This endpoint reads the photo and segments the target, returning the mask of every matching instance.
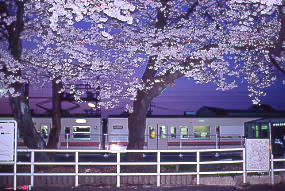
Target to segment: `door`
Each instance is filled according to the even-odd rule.
[[[167,126],[165,125],[157,124],[155,125],[150,125],[146,128],[148,128],[147,141],[148,139],[148,149],[152,150],[156,150],[167,149],[167,139],[168,141],[167,132]]]
[[[277,125],[273,125],[272,128],[272,148],[273,154],[278,155],[283,155],[285,150],[285,126]]]

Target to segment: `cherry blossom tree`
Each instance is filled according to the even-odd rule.
[[[129,140],[128,149],[142,149],[144,144],[145,118],[150,102],[169,86],[173,86],[175,80],[182,77],[193,78],[198,83],[212,82],[217,85],[217,90],[227,90],[237,86],[236,80],[241,78],[248,84],[249,96],[252,97],[253,103],[258,103],[260,97],[265,95],[264,88],[269,87],[276,79],[276,72],[270,60],[270,52],[278,41],[277,35],[280,30],[280,19],[278,9],[282,1],[228,1],[222,0],[214,1],[180,1],[163,0],[159,1],[136,1],[136,9],[134,13],[134,24],[122,26],[121,31],[124,41],[117,39],[121,46],[127,49],[130,55],[139,55],[143,53],[148,56],[141,62],[132,61],[145,67],[140,86],[136,91],[132,111],[129,117]]]
[[[79,9],[81,5],[89,5],[88,10],[80,9],[81,13],[89,16],[89,22],[101,22],[100,18],[102,13],[105,15],[112,15],[113,18],[119,17],[123,22],[132,22],[124,16],[120,16],[120,9],[126,10],[131,9],[125,5],[121,8],[122,5],[116,1],[107,6],[106,1],[98,2],[91,4],[86,1],[76,1],[77,4],[65,1],[63,8],[62,5],[63,1],[27,1],[16,0],[14,1],[1,1],[1,43],[1,77],[3,80],[1,86],[1,96],[9,96],[10,104],[14,115],[17,120],[25,142],[29,148],[45,148],[45,143],[34,127],[31,116],[31,112],[28,103],[27,98],[24,93],[24,83],[28,83],[41,86],[48,82],[53,81],[53,127],[48,145],[48,149],[56,147],[60,130],[60,100],[59,93],[64,91],[68,88],[78,99],[84,92],[78,91],[74,88],[76,83],[86,82],[88,78],[88,84],[95,88],[100,87],[101,92],[101,106],[112,107],[118,100],[110,97],[111,95],[116,97],[118,93],[122,94],[124,87],[119,83],[119,79],[123,81],[128,76],[132,74],[132,67],[126,67],[123,59],[112,54],[112,60],[116,59],[121,64],[120,67],[113,65],[109,58],[104,60],[100,58],[104,52],[104,56],[108,55],[107,51],[92,51],[85,46],[96,46],[102,49],[108,49],[109,39],[104,36],[104,31],[98,31],[99,28],[93,26],[87,33],[77,27],[72,25],[75,17],[69,17],[74,11]],[[28,42],[37,48],[31,48],[23,49],[21,45],[22,41]],[[61,17],[56,13],[64,13],[66,17]],[[107,7],[115,8],[115,11]],[[75,18],[77,21],[78,13]]]

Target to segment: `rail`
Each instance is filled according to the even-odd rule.
[[[275,180],[274,182],[274,176],[275,172],[285,172],[285,160],[284,156],[281,158],[274,158],[273,154],[271,154],[270,164],[270,168],[274,170],[271,170],[271,184],[274,184]],[[274,163],[284,163],[280,165],[274,165]],[[284,168],[278,168],[278,166],[280,167],[280,166]]]
[[[37,150],[25,149],[17,150],[18,153],[30,153],[30,161],[26,162],[23,162],[16,160],[16,162],[1,162],[0,164],[9,165],[14,165],[14,169],[13,172],[5,173],[0,173],[0,176],[14,176],[14,189],[16,188],[17,176],[30,176],[30,180],[31,186],[34,186],[34,176],[74,176],[75,180],[75,186],[77,187],[79,184],[79,176],[116,176],[117,181],[116,182],[117,187],[120,187],[121,183],[120,176],[149,176],[153,175],[157,177],[156,184],[159,188],[160,184],[160,180],[161,176],[166,175],[196,175],[197,179],[196,182],[199,186],[200,182],[200,175],[227,174],[243,174],[243,182],[246,183],[245,151],[245,148],[237,148],[235,149],[215,149],[193,150],[126,150],[122,151],[120,150],[116,151],[104,150]],[[74,153],[74,162],[39,162],[35,161],[35,154],[44,152],[49,153]],[[242,155],[241,160],[235,160],[231,161],[225,160],[221,160],[201,161],[201,153],[219,153],[221,152],[238,152]],[[78,157],[85,154],[83,153],[105,153],[115,155],[115,161],[107,162],[81,162]],[[127,153],[140,153],[144,154],[151,153],[156,153],[156,160],[148,162],[127,162],[121,161],[122,155]],[[61,172],[63,173],[55,173],[35,172],[35,166],[43,166],[46,165],[66,165],[75,167],[75,171],[71,173]],[[116,172],[106,173],[83,173],[79,172],[79,167],[84,165],[96,166],[103,165],[111,165],[116,166]],[[162,154],[166,153],[177,154],[177,158],[182,152],[184,154],[191,153],[197,156],[195,161],[187,161],[175,162],[163,161],[161,160]],[[217,165],[220,164],[242,164],[242,170],[222,171],[201,171],[201,166],[206,165]],[[138,173],[121,172],[121,166],[132,166],[134,165],[149,165],[156,166],[156,172]],[[196,165],[196,171],[180,172],[161,172],[161,166],[164,165]],[[26,173],[17,172],[17,166],[22,165],[30,166],[30,172]]]

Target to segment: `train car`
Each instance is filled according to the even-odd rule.
[[[196,149],[238,147],[243,147],[244,127],[243,129],[244,122],[259,119],[255,117],[200,117],[178,116],[170,116],[150,116],[146,118],[145,138],[144,149],[156,150],[157,149]],[[128,142],[128,118],[121,116],[110,116],[108,119],[107,129],[108,127],[108,134],[106,140],[106,149],[126,149]]]
[[[275,155],[284,155],[285,153],[285,118],[263,118],[265,119],[260,119],[246,122],[244,123],[245,131],[245,138],[252,139],[271,139],[271,143],[272,153]]]
[[[102,120],[100,116],[78,117],[61,117],[61,131],[59,139],[59,148],[62,149],[102,149]],[[41,135],[47,145],[47,143],[50,135],[50,131],[52,127],[52,118],[48,116],[43,117],[33,117],[33,121],[36,129],[40,135]],[[18,131],[18,148],[23,149],[27,148],[24,142],[23,137],[20,131]],[[1,117],[1,119],[15,119],[9,115],[8,117]]]
[[[95,116],[97,117],[92,116],[94,117],[65,117],[61,119],[62,131],[61,130],[60,141],[60,148],[63,149],[102,149],[102,120],[100,116]]]

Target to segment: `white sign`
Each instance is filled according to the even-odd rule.
[[[12,120],[0,120],[0,161],[13,161],[14,156],[15,146],[14,142],[15,136],[16,122]]]
[[[256,170],[269,171],[269,161],[270,157],[269,152],[269,139],[246,139],[246,169],[249,170]]]

